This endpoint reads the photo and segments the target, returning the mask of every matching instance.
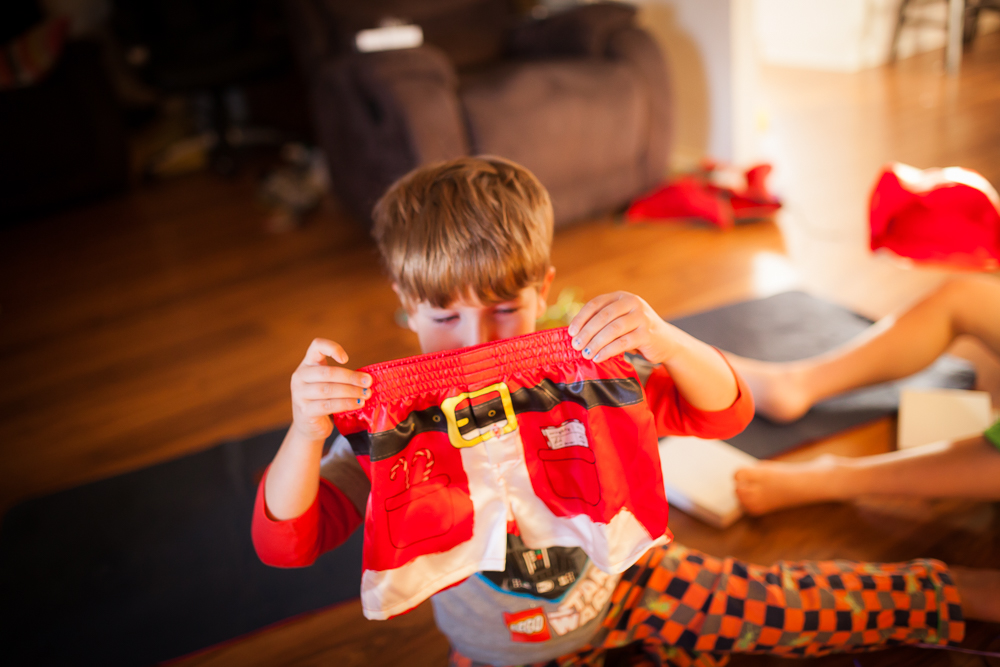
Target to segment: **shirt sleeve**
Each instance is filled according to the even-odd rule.
[[[362,523],[361,517],[353,502],[339,489],[327,480],[321,478],[317,496],[312,505],[300,516],[292,519],[280,521],[269,516],[266,508],[265,483],[267,476],[266,471],[258,487],[252,522],[252,540],[259,558],[265,564],[278,567],[304,567],[312,564],[320,554],[340,546]]]
[[[741,432],[754,417],[754,405],[752,395],[744,381],[726,361],[737,383],[737,397],[729,407],[718,411],[704,411],[692,405],[681,395],[668,371],[662,365],[654,368],[645,386],[648,403],[654,414],[658,436],[679,435],[721,439],[729,438]]]
[[[346,438],[338,434],[334,440],[329,451],[321,460],[320,475],[350,499],[360,515],[364,515],[371,490],[371,483],[366,473],[359,463],[349,443]]]

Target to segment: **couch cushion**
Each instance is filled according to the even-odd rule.
[[[602,215],[625,208],[632,199],[645,188],[645,167],[638,162],[629,166],[613,169],[600,174],[590,174],[548,189],[553,206],[555,227],[559,227],[587,218]]]
[[[459,93],[467,117],[472,153],[498,155],[515,161],[530,169],[548,189],[558,189],[572,181],[601,175],[617,169],[632,168],[637,161],[644,159],[649,109],[644,90],[631,69],[624,63],[591,59],[523,63],[501,67],[491,72],[462,80]]]
[[[613,2],[602,2],[596,4],[582,5],[541,20],[525,20],[517,25],[510,35],[510,48],[513,55],[527,57],[579,56],[605,56],[610,37],[616,32],[632,25],[637,10],[634,6]]]

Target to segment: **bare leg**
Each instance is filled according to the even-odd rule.
[[[737,496],[750,514],[759,515],[782,508],[818,502],[844,500],[863,495],[905,495],[917,497],[958,497],[1000,501],[1000,452],[981,436],[957,442],[943,442],[871,456],[852,458],[826,456],[816,460],[802,463],[763,462],[758,466],[738,470],[735,475]]]
[[[973,335],[1000,356],[1000,281],[986,275],[953,279],[906,311],[885,317],[853,340],[825,354],[799,361],[784,363],[761,362],[727,354],[734,367],[748,383],[754,395],[759,413],[775,421],[784,422],[797,420],[815,403],[846,391],[911,375],[929,365],[961,334]]]

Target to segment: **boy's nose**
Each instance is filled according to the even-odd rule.
[[[489,318],[474,318],[469,327],[465,346],[471,346],[476,345],[497,340],[497,332],[492,322]]]

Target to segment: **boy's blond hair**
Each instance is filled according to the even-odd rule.
[[[474,295],[484,304],[513,300],[524,287],[541,285],[549,268],[553,223],[552,207],[548,193],[532,172],[510,161],[492,156],[462,158],[417,168],[395,182],[375,205],[373,234],[388,270],[406,307],[425,301],[442,308],[460,298]]]

